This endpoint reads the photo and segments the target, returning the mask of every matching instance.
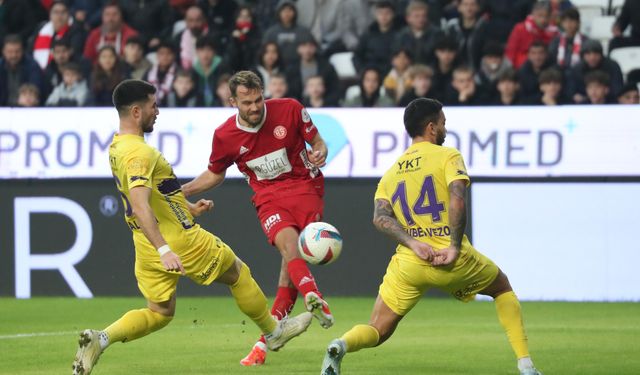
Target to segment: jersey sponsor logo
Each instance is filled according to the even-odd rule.
[[[248,152],[250,150],[244,146],[241,146],[239,152],[240,155],[242,155]]]
[[[288,159],[287,153],[285,148],[280,149],[260,157],[246,162],[246,165],[255,173],[257,180],[270,180],[275,178],[284,173],[290,172],[292,170],[292,166]]]
[[[263,224],[264,227],[267,232],[277,223],[281,221],[281,218],[279,214],[273,214],[266,219]]]
[[[303,122],[307,123],[311,121],[311,118],[309,114],[305,108],[302,108],[301,111],[301,115]]]
[[[287,134],[287,131],[285,127],[281,125],[277,125],[279,126],[276,126],[273,132],[275,138],[281,140],[285,138]]]

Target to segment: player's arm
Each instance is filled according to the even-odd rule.
[[[419,241],[409,235],[397,220],[390,202],[385,199],[375,199],[373,223],[376,228],[381,232],[387,235],[401,244],[411,249],[421,259],[427,261],[431,261],[435,254],[432,248],[427,244]]]
[[[185,271],[178,255],[171,250],[160,232],[155,216],[149,202],[151,195],[151,189],[145,186],[136,186],[130,189],[130,201],[136,221],[141,228],[144,234],[149,241],[159,252],[161,261],[166,270],[173,271],[179,271],[185,275]]]
[[[312,163],[317,167],[323,167],[326,163],[326,158],[328,153],[328,149],[325,142],[322,138],[318,132],[314,137],[309,143],[311,146],[311,150],[308,154],[309,160]]]
[[[438,252],[438,255],[432,264],[436,265],[446,265],[455,261],[459,254],[461,248],[463,236],[465,231],[467,218],[466,213],[466,194],[467,180],[454,180],[449,185],[449,193],[450,197],[449,208],[449,224],[451,232],[450,239],[450,246]]]
[[[198,194],[213,188],[221,184],[225,180],[226,170],[221,173],[215,173],[207,169],[201,174],[197,177],[191,181],[183,185],[182,186],[182,190],[185,196],[188,197],[193,195]]]

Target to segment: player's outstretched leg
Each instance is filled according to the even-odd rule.
[[[280,320],[287,316],[293,309],[298,292],[296,288],[280,286],[277,291],[276,296],[271,309],[271,315]],[[244,366],[256,366],[263,365],[266,360],[267,351],[266,342],[263,334],[257,342],[256,342],[247,356],[240,360],[240,364]],[[286,275],[286,263],[284,269],[284,273],[288,281],[288,275]],[[281,270],[281,280],[283,275]]]
[[[95,330],[87,329],[80,333],[78,344],[79,344],[72,367],[72,375],[89,375],[97,362],[102,352],[103,351],[99,341],[99,336],[100,332]]]

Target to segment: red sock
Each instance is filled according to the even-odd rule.
[[[298,294],[298,290],[294,288],[284,287],[278,287],[277,293],[271,309],[271,314],[280,320],[291,312],[294,306]]]
[[[288,262],[287,267],[290,278],[292,282],[297,289],[303,296],[310,292],[316,292],[321,298],[321,294],[319,292],[314,278],[310,272],[306,263],[303,259],[298,258]]]

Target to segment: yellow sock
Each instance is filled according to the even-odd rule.
[[[122,317],[104,330],[107,333],[110,343],[121,341],[126,342],[137,339],[164,327],[172,320],[172,318],[155,312],[145,307],[144,309],[132,310],[123,315]]]
[[[341,338],[345,343],[347,352],[354,352],[363,348],[367,348],[376,346],[379,340],[379,333],[373,326],[367,325],[357,325],[344,334]]]
[[[249,267],[243,263],[238,279],[235,284],[229,287],[237,305],[243,313],[253,320],[263,333],[267,334],[272,332],[276,327],[276,322],[269,312],[267,300],[264,294],[251,275]]]
[[[529,356],[527,337],[525,333],[520,304],[514,292],[510,291],[511,292],[504,293],[495,298],[496,307],[499,320],[505,331],[509,341],[515,354],[518,359]]]

